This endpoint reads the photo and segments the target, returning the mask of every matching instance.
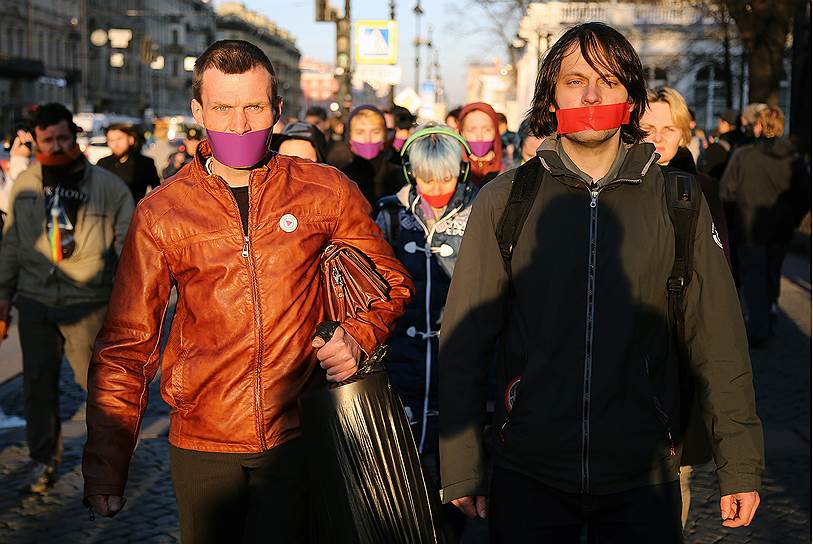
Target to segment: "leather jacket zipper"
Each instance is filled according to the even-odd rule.
[[[251,242],[248,232],[244,232],[244,242],[240,256],[247,259],[252,286],[252,298],[255,326],[257,333],[257,355],[255,371],[255,407],[256,415],[255,420],[259,443],[261,450],[266,451],[266,443],[264,429],[264,412],[262,400],[262,390],[261,375],[263,346],[262,321],[258,303],[258,294],[257,281],[253,258],[251,254]],[[228,190],[237,213],[238,220],[241,231],[243,230],[239,207],[235,198],[227,183],[218,176]],[[249,202],[251,202],[251,187],[249,183]],[[251,215],[249,206],[249,224]],[[250,224],[248,230],[250,233]]]

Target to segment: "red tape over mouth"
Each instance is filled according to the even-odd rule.
[[[566,134],[590,130],[600,131],[619,128],[622,124],[628,124],[630,119],[629,102],[614,104],[563,109],[556,110],[557,126],[557,133]]]

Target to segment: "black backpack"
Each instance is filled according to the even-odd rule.
[[[681,414],[681,435],[685,437],[690,426],[694,429],[688,433],[699,438],[691,441],[691,454],[684,449],[683,464],[695,464],[710,459],[709,444],[702,444],[697,426],[703,424],[696,415],[700,413],[697,398],[694,394],[694,380],[691,373],[685,339],[684,314],[685,309],[684,296],[693,272],[694,239],[702,200],[702,190],[695,176],[680,170],[666,167],[663,171],[666,187],[665,196],[669,213],[675,232],[675,257],[667,286],[669,309],[669,319],[672,324],[680,360]],[[532,159],[520,166],[516,171],[506,207],[498,223],[496,235],[509,282],[509,302],[513,292],[512,269],[511,265],[513,250],[539,191],[544,173],[541,161]]]

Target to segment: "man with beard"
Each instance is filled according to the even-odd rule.
[[[198,127],[189,127],[186,131],[183,142],[183,149],[171,154],[167,165],[162,172],[162,178],[165,180],[173,176],[185,165],[192,161],[198,146],[203,137],[203,130]]]
[[[492,542],[578,542],[585,527],[591,542],[682,542],[679,479],[683,431],[681,373],[685,362],[698,387],[705,424],[710,435],[721,495],[720,512],[724,527],[748,526],[759,503],[760,474],[764,465],[762,429],[756,414],[748,347],[737,294],[705,201],[700,200],[693,243],[679,245],[671,217],[675,201],[665,198],[674,185],[684,186],[678,194],[703,198],[695,184],[663,176],[653,144],[641,143],[640,118],[647,105],[645,78],[637,53],[619,32],[601,23],[586,23],[568,30],[548,52],[542,64],[529,117],[533,134],[558,134],[543,141],[535,159],[496,178],[481,190],[469,219],[449,291],[440,338],[440,448],[443,500],[454,503],[471,517],[489,517]],[[487,394],[487,374],[497,345],[504,389],[494,417],[491,454],[493,472],[488,490],[482,435]],[[693,264],[690,275],[675,275],[675,255],[684,247]],[[516,215],[517,203],[528,203],[523,216]],[[685,307],[680,314],[669,310],[680,300]]]
[[[88,369],[95,338],[101,326],[110,296],[117,263],[134,207],[132,195],[123,181],[103,169],[89,164],[76,143],[77,127],[73,124],[71,111],[56,103],[40,106],[33,115],[32,124],[37,162],[18,177],[12,190],[0,253],[0,320],[8,321],[12,302],[19,312],[19,330],[23,359],[23,381],[27,439],[32,461],[31,474],[25,488],[33,492],[43,492],[55,481],[62,450],[59,410],[59,375],[63,353],[72,367],[75,381],[86,390]]]
[[[160,182],[156,169],[154,161],[140,153],[140,145],[138,132],[134,126],[122,123],[109,125],[105,131],[108,146],[111,150],[112,154],[99,160],[97,164],[120,177],[129,188],[136,203],[142,199],[148,191],[158,186]]]

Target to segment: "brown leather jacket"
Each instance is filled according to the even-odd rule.
[[[249,235],[244,238],[238,207],[224,179],[207,173],[205,162],[211,153],[207,142],[202,142],[194,160],[140,202],[127,235],[105,324],[99,335],[91,364],[87,411],[88,436],[83,461],[86,494],[123,494],[129,464],[147,402],[148,385],[158,371],[161,328],[172,286],[177,286],[178,302],[161,365],[161,395],[171,407],[170,443],[180,448],[216,452],[262,452],[299,434],[297,400],[304,391],[326,383],[310,343],[315,329],[324,316],[319,277],[320,254],[330,240],[343,241],[368,254],[391,287],[389,303],[379,302],[368,312],[342,324],[368,355],[388,337],[410,298],[414,286],[370,215],[370,207],[356,185],[334,168],[279,154],[252,172],[249,184]]]

